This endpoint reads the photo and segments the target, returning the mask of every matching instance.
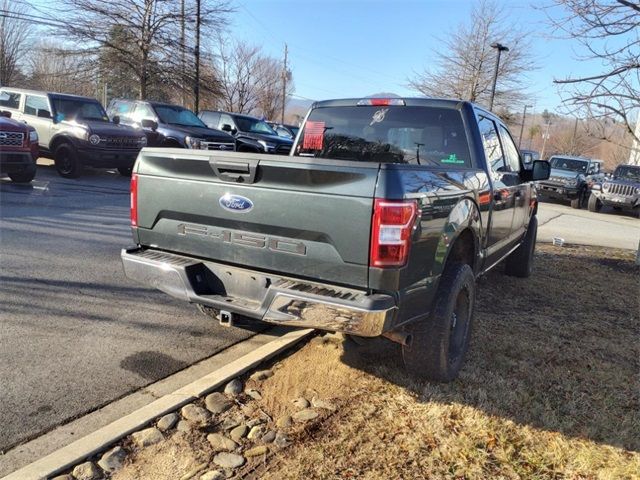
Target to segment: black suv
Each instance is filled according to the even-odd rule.
[[[92,98],[63,94],[2,87],[0,91],[0,108],[10,112],[13,119],[26,123],[36,130],[39,141],[40,154],[45,157],[54,159],[56,168],[61,176],[73,179],[81,174],[83,165],[108,168],[117,167],[121,174],[129,175],[140,149],[146,145],[147,139],[142,133],[128,126],[118,124],[117,119],[111,123],[101,103]]]
[[[561,200],[569,200],[572,208],[579,209],[584,205],[589,197],[591,186],[595,183],[604,179],[604,175],[601,169],[603,161],[580,157],[564,156],[559,155],[553,156],[549,159],[551,170],[549,179],[538,183],[538,191],[541,198],[549,197]]]
[[[633,212],[636,216],[640,216],[640,166],[636,165],[619,165],[616,169],[612,178],[593,185],[588,205],[588,209],[593,212],[597,212],[601,210],[602,206],[610,206],[617,210],[625,210]]]
[[[292,148],[293,140],[279,136],[266,122],[255,117],[219,111],[205,111],[200,112],[199,117],[207,126],[229,132],[244,144],[238,146],[238,151],[254,151],[287,155]],[[252,144],[255,145],[255,150],[249,146]]]
[[[236,142],[232,135],[225,132],[207,127],[192,111],[181,106],[159,102],[135,100],[114,99],[110,103],[107,111],[111,118],[119,118],[120,122],[143,130],[147,136],[149,146],[213,150],[234,151],[236,147]]]

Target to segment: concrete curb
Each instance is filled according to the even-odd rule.
[[[108,447],[125,436],[144,427],[158,417],[178,409],[203,395],[216,389],[225,383],[251,369],[268,359],[291,347],[311,334],[313,330],[305,329],[291,332],[260,347],[248,354],[172,393],[164,396],[153,402],[38,460],[6,476],[1,480],[38,480],[50,477],[83,461]]]

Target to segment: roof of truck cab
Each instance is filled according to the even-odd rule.
[[[553,158],[559,158],[571,160],[587,161],[597,163],[603,163],[603,160],[598,159],[594,159],[587,157],[559,154],[554,154],[549,157],[549,161]]]
[[[452,108],[459,108],[464,104],[470,104],[479,109],[484,110],[482,107],[467,101],[462,100],[439,98],[415,97],[390,97],[391,100],[402,100],[405,102],[405,106],[427,106],[436,107],[436,106]],[[312,108],[321,107],[357,106],[358,102],[375,98],[388,98],[386,97],[363,97],[359,98],[336,99],[317,101],[312,104]]]
[[[64,93],[45,91],[32,90],[13,87],[6,87],[2,86],[4,87],[0,87],[0,90],[15,93],[30,95],[53,95],[63,97],[75,98],[80,99],[87,99],[91,100],[98,101],[98,100],[92,97]]]

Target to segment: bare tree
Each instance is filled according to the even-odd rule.
[[[36,45],[29,57],[29,74],[26,84],[33,89],[89,96],[97,96],[96,68],[90,58],[85,58],[60,47],[54,47],[41,42]]]
[[[490,0],[481,0],[473,9],[470,22],[459,25],[450,36],[443,39],[435,52],[435,65],[409,79],[409,86],[425,95],[463,99],[488,105],[496,59],[496,50],[490,46],[493,42],[499,42],[508,46],[509,52],[502,52],[494,104],[498,107],[512,108],[514,103],[522,102],[524,97],[522,92],[527,73],[535,69],[536,65],[531,53],[529,34],[513,25],[512,21],[506,19],[504,11],[498,4]]]
[[[30,41],[31,25],[25,21],[20,19],[26,11],[25,7],[10,0],[2,0],[0,3],[0,34],[0,85],[6,85],[11,84],[16,81],[20,73],[20,61],[24,56]]]
[[[565,106],[574,114],[580,114],[593,119],[612,119],[623,124],[628,132],[636,141],[640,141],[640,131],[636,133],[634,121],[639,111],[640,100],[640,5],[637,1],[617,0],[553,0],[552,7],[560,7],[567,13],[562,18],[553,17],[550,9],[547,17],[560,37],[576,40],[583,46],[579,60],[597,60],[602,66],[602,70],[591,75],[578,77],[568,77],[554,80],[560,86]]]

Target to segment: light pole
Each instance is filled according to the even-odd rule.
[[[525,121],[526,116],[527,108],[532,107],[532,105],[525,105],[524,108],[520,133],[518,144],[518,149],[520,149],[523,133]]]
[[[493,109],[494,99],[495,93],[498,74],[500,59],[502,51],[509,51],[509,48],[497,42],[492,44],[491,43],[491,47],[497,49],[497,54],[494,75],[492,88],[491,93],[489,110],[492,111]]]

